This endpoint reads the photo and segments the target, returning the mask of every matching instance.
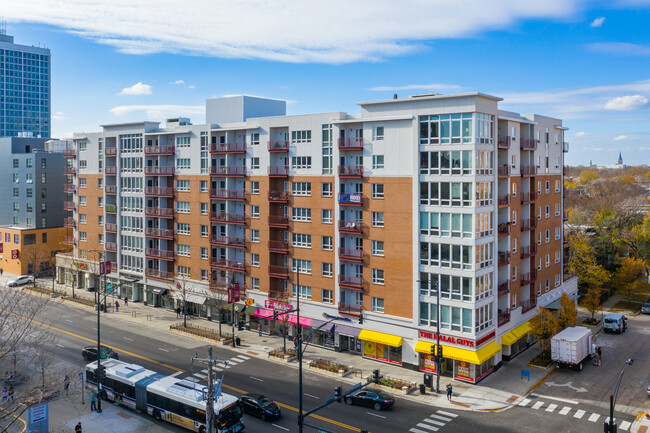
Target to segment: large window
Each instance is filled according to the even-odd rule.
[[[176,233],[180,235],[190,235],[190,224],[188,223],[177,223],[176,226]]]
[[[309,182],[292,182],[291,185],[291,191],[292,195],[297,196],[310,196],[311,194],[311,183]]]
[[[310,234],[306,234],[292,233],[292,246],[297,247],[307,248],[311,248],[311,236]]]
[[[467,175],[473,174],[473,151],[465,150],[467,151],[433,151],[429,152],[425,151],[420,152],[420,174],[429,175],[451,174],[456,175],[468,174]],[[490,173],[481,173],[485,175]]]
[[[311,156],[298,156],[296,157],[292,157],[291,164],[292,168],[295,169],[310,169],[312,164],[311,160]]]
[[[463,308],[440,305],[440,328],[450,330],[462,332],[472,332],[472,310]],[[438,305],[424,302],[420,302],[420,325],[433,327],[437,326],[438,316]]]
[[[292,131],[291,135],[292,139],[292,143],[307,143],[311,142],[311,130],[303,130],[299,131]]]
[[[298,272],[306,274],[311,274],[311,260],[293,259],[291,261],[292,272]]]
[[[295,297],[298,295],[301,299],[311,299],[311,287],[302,285],[298,286],[296,284],[292,284],[292,296]]]
[[[420,182],[420,204],[424,205],[441,206],[472,206],[472,182]]]
[[[177,201],[179,202],[176,202],[176,211],[179,213],[190,213],[190,202],[181,201]]]
[[[185,192],[189,192],[190,190],[190,181],[188,180],[176,180],[176,191]]]
[[[425,235],[448,237],[472,238],[472,214],[458,214],[431,212],[420,212],[420,234]]]
[[[421,272],[419,281],[420,289],[420,295],[425,296],[436,296],[436,282],[440,292],[441,299],[448,299],[471,302],[473,300],[472,287],[472,278],[468,277],[455,276],[443,274]]]
[[[292,222],[293,221],[311,222],[311,209],[309,208],[292,208],[291,215]]]
[[[190,257],[190,245],[185,245],[177,244],[177,255],[181,256]]]
[[[462,269],[471,270],[473,267],[473,247],[465,245],[454,245],[439,243],[420,242],[420,264],[427,266],[436,266],[445,268]]]

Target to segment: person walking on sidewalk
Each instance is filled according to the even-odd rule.
[[[600,366],[602,361],[602,353],[600,345],[597,349],[598,357],[598,366]]]
[[[10,385],[8,391],[8,401],[14,402],[14,393],[15,391],[13,385]]]
[[[451,384],[452,383],[448,383],[446,387],[446,392],[448,401],[451,402],[451,400],[453,392],[453,388]]]
[[[115,306],[116,312],[119,312],[119,306],[120,306],[118,301],[115,301]]]
[[[8,390],[6,386],[2,388],[2,396],[1,401],[3,402],[8,399]]]
[[[81,422],[77,422],[79,423],[75,426],[75,433],[82,433],[82,427]]]
[[[3,269],[1,267],[0,269],[0,277],[1,277],[3,273]]]
[[[90,400],[91,406],[90,408],[91,412],[96,410],[95,394],[92,390],[90,393]]]
[[[262,324],[260,323],[258,323],[258,336],[261,337],[262,335]]]
[[[176,308],[176,310],[177,318],[181,318],[181,310],[180,306]]]
[[[124,302],[125,307],[128,307],[128,297],[125,297]]]

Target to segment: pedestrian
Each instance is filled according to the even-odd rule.
[[[595,366],[599,366],[600,364],[600,356],[599,356],[597,351],[596,351],[593,364]]]
[[[453,388],[451,384],[452,383],[448,383],[446,387],[448,401],[451,402],[451,400],[453,392]]]
[[[178,307],[176,309],[177,318],[181,318],[181,309],[182,308]]]
[[[64,382],[64,388],[66,396],[68,396],[69,392],[70,379],[68,375],[65,375]]]
[[[258,323],[258,336],[261,337],[262,335],[262,324],[260,323]]]
[[[8,401],[14,402],[14,393],[15,391],[13,385],[10,385],[8,391]]]
[[[92,390],[90,393],[90,400],[91,406],[90,408],[91,412],[96,410],[95,394]]]
[[[600,345],[597,349],[598,357],[598,366],[600,366],[602,361],[602,353]]]
[[[125,297],[124,301],[125,307],[128,307],[128,297]]]
[[[75,433],[82,433],[82,427],[81,422],[77,422],[79,423],[75,426]]]
[[[119,306],[120,306],[118,301],[115,301],[115,306],[116,312],[119,312]]]
[[[3,387],[1,395],[1,401],[3,402],[8,399],[8,390],[6,386],[4,387]]]
[[[0,275],[1,277],[3,273],[3,269],[1,268],[0,268]]]

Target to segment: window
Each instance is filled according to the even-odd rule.
[[[559,240],[561,237],[561,228],[559,227],[557,227],[553,230],[555,230],[555,240]]]
[[[311,221],[311,209],[309,208],[292,208],[291,213],[291,217],[292,221],[296,221],[309,222]]]
[[[251,160],[251,169],[259,169],[260,167],[260,161],[259,157],[252,157]]]
[[[305,274],[311,274],[311,261],[307,260],[297,259],[292,259],[291,263],[292,271],[293,272],[299,272]]]
[[[517,251],[518,245],[518,241],[516,237],[513,237],[512,240],[512,253],[516,253]]]
[[[372,297],[372,311],[376,312],[380,312],[383,313],[384,311],[384,299],[382,298]]]
[[[372,184],[372,198],[384,198],[384,184]]]
[[[372,272],[372,283],[375,284],[384,284],[384,270],[380,269],[374,269],[373,267]]]
[[[190,181],[188,180],[176,180],[176,191],[185,192],[189,192],[190,190]]]
[[[41,159],[41,169],[46,169],[47,165],[47,160],[45,159]]]
[[[546,268],[550,267],[550,254],[546,254],[545,257],[545,266]]]
[[[87,215],[85,214],[80,214],[79,217],[79,223],[82,224],[86,224],[87,222]]]
[[[103,180],[102,178],[98,178],[97,180],[98,188],[101,189],[103,188]]]
[[[47,233],[42,233],[42,243],[45,243],[43,244],[47,243]]]
[[[253,229],[251,229],[250,232],[250,238],[251,242],[259,242],[259,230]]]
[[[87,205],[87,201],[86,196],[79,196],[79,205],[81,206],[85,206]]]
[[[209,277],[209,271],[205,269],[201,269],[200,271],[200,275],[201,281],[208,281]]]
[[[13,168],[19,168],[19,159],[13,159]]]
[[[545,233],[545,242],[548,243],[550,242],[550,230],[546,230]]]
[[[558,193],[560,192],[560,180],[555,180],[555,192]]]
[[[41,183],[43,184],[47,183],[47,178],[46,173],[41,173]]]
[[[375,227],[384,227],[384,213],[382,212],[372,212],[372,226]]]
[[[378,140],[376,141],[384,140],[384,127],[382,126],[377,126],[372,128],[372,136],[373,140]]]
[[[325,303],[333,303],[333,291],[328,289],[322,289],[322,302]]]
[[[188,136],[177,136],[176,139],[176,146],[179,147],[189,147],[190,145],[190,137]]]
[[[200,259],[204,260],[208,260],[209,256],[208,248],[204,247],[200,247]]]
[[[251,145],[259,145],[260,143],[260,134],[258,133],[251,133],[250,137]]]
[[[251,290],[255,290],[258,291],[260,290],[259,281],[260,281],[259,278],[257,278],[251,277],[250,282],[251,280]]]
[[[292,182],[291,185],[291,191],[292,195],[297,196],[311,196],[311,183],[309,182]]]
[[[47,211],[47,203],[43,202],[41,205],[41,211],[42,213],[46,213]]]
[[[560,274],[556,274],[555,277],[555,287],[558,287],[561,283]]]
[[[27,158],[25,162],[26,162],[26,168],[32,168],[33,166],[33,159],[31,158]]]
[[[333,273],[333,264],[331,263],[327,263],[323,262],[322,265],[322,276],[325,277],[332,277]]]
[[[79,188],[86,188],[87,186],[87,182],[86,178],[79,178],[78,180]]]
[[[311,142],[311,130],[303,130],[301,131],[292,131],[292,136],[291,134],[292,142],[293,143],[306,143]]]
[[[180,158],[176,159],[176,168],[179,169],[190,169],[191,167],[191,159],[189,158]]]
[[[87,161],[85,160],[80,160],[79,162],[79,166],[80,170],[85,170],[87,167]]]
[[[23,245],[32,245],[36,244],[36,234],[25,234],[23,237]]]
[[[19,188],[13,188],[13,197],[19,197]],[[30,191],[31,193],[31,189],[27,189]],[[30,195],[27,196],[30,197]]]
[[[551,206],[547,205],[545,207],[545,218],[547,218],[547,220],[550,216],[550,207]]]
[[[326,223],[331,224],[333,219],[333,211],[330,209],[322,209],[322,219],[321,217],[322,223]]]
[[[383,241],[379,241],[373,240],[372,243],[372,255],[379,256],[384,256],[384,243]]]
[[[292,296],[294,297],[298,296],[295,294],[298,292],[298,295],[301,299],[311,299],[311,287],[305,286],[298,286],[294,284],[292,284]]]
[[[208,213],[208,203],[200,203],[200,214],[203,215],[207,215]]]
[[[538,245],[542,245],[542,235],[541,231],[539,232],[538,233]]]
[[[251,181],[250,184],[250,193],[253,194],[259,194],[259,181]]]
[[[259,206],[257,205],[251,205],[250,208],[250,214],[251,218],[259,218]]]
[[[184,266],[179,266],[181,265],[177,266],[177,275],[180,277],[190,278],[191,276],[191,272],[190,267]]]
[[[517,197],[517,185],[516,183],[512,183],[512,197]]]
[[[292,246],[297,247],[307,248],[311,248],[311,236],[310,234],[306,234],[292,233]]]
[[[332,236],[322,236],[321,239],[322,249],[325,250],[330,250],[330,252],[333,248],[333,240]]]
[[[325,197],[332,197],[333,194],[332,183],[328,182],[324,183],[322,183],[322,196]]]
[[[190,213],[190,202],[181,201],[177,201],[179,202],[176,202],[176,211],[179,213]]]
[[[104,201],[103,197],[98,197],[98,207],[103,207],[104,203]]]
[[[291,164],[293,169],[310,169],[312,164],[310,156],[298,156],[296,157],[292,157]]]
[[[33,174],[31,173],[25,173],[26,183],[30,184],[33,183]]]
[[[85,232],[79,232],[79,240],[82,242],[86,242],[87,240],[87,233]]]
[[[208,226],[206,225],[200,225],[200,236],[203,237],[208,237]]]
[[[33,212],[33,207],[32,203],[27,203],[26,206],[26,212],[31,213]]]
[[[550,287],[550,281],[551,280],[547,279],[545,281],[545,292],[549,292],[548,291]]]
[[[251,257],[251,266],[254,266],[259,267],[260,265],[260,258],[259,254],[253,253],[252,253],[250,257]]]
[[[98,218],[98,224],[99,226],[103,226],[104,224],[104,219],[103,215],[99,215]],[[125,227],[123,224],[122,229],[130,229],[129,227]],[[132,217],[127,217],[130,218]],[[123,216],[122,218],[124,218]]]
[[[177,255],[186,257],[190,257],[190,245],[185,245],[177,244]]]
[[[517,266],[513,266],[512,273],[512,281],[516,281],[517,279]]]
[[[381,169],[385,168],[384,165],[384,155],[373,155],[373,169]]]
[[[200,183],[200,192],[208,192],[208,182],[205,180],[201,180]]]
[[[547,195],[550,191],[550,181],[545,181],[545,192]]]
[[[180,235],[190,235],[190,224],[188,223],[177,223],[176,226],[176,233]]]
[[[19,183],[20,174],[18,173],[13,173],[13,183]]]

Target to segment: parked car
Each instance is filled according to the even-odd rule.
[[[627,324],[627,320],[625,316],[621,314],[617,313],[609,313],[604,318],[604,332],[612,332],[619,333],[625,332]]]
[[[641,312],[641,313],[646,314],[650,314],[650,302],[648,302],[643,304],[642,303]]]
[[[270,399],[260,394],[248,393],[239,398],[244,412],[257,417],[264,421],[276,419],[281,416],[281,412],[277,404]]]
[[[93,361],[97,360],[97,346],[87,346],[82,349],[82,355],[84,360],[89,361]],[[102,349],[106,349],[108,353],[108,358],[119,359],[118,353],[108,347],[102,346]]]
[[[387,409],[394,405],[394,398],[389,394],[383,390],[372,388],[364,389],[352,394],[344,399],[347,405],[352,405],[352,404],[361,406],[370,407],[378,411]]]
[[[10,280],[7,284],[8,287],[16,287],[31,283],[34,281],[34,277],[31,275],[23,275]]]

